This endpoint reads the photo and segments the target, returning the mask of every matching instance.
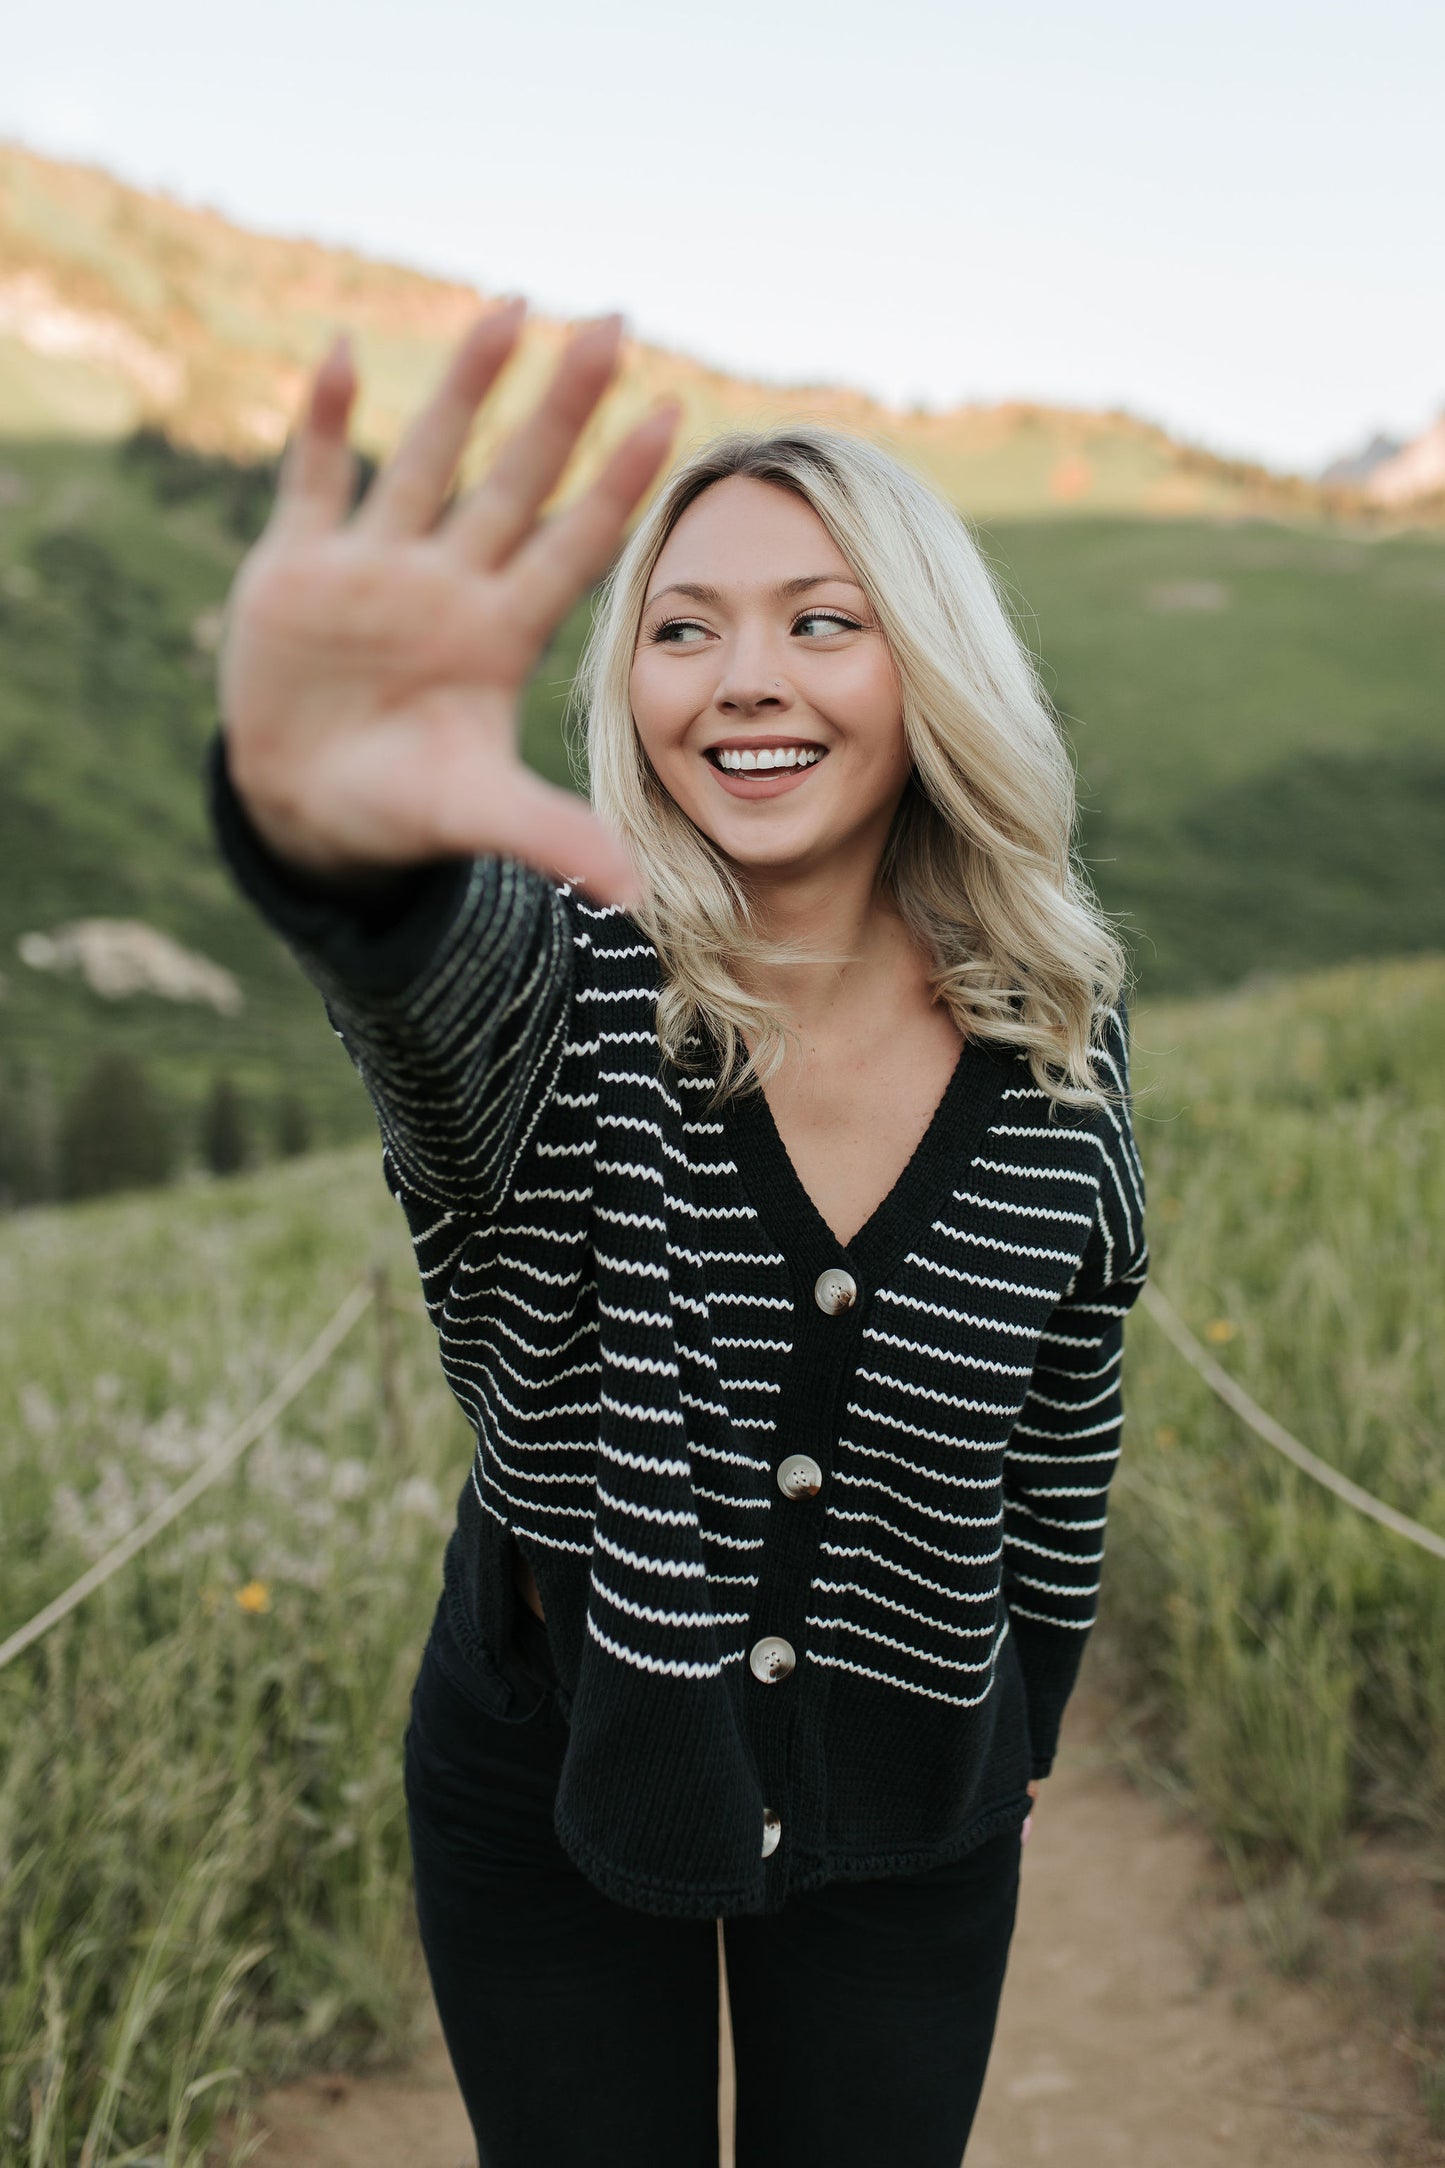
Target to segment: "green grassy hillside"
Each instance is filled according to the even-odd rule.
[[[400,1768],[402,1728],[471,1438],[443,1383],[424,1319],[397,1318],[403,1434],[382,1418],[375,1323],[370,1317],[244,1464],[0,1680],[0,2158],[70,2168],[93,2133],[96,2161],[149,2158],[199,2168],[213,2115],[249,2086],[307,2062],[344,2063],[405,2043],[425,1997],[410,1908]],[[1128,1325],[1124,1448],[1112,1510],[1102,1618],[1086,1662],[1119,1682],[1145,1771],[1191,1805],[1236,1870],[1281,1966],[1305,1972],[1345,1929],[1341,1983],[1410,2042],[1445,2114],[1445,2042],[1437,1961],[1445,1874],[1445,1579],[1438,1564],[1309,1484],[1222,1408],[1139,1308]],[[1328,1460],[1403,1510],[1445,1530],[1438,1424],[1445,1386],[1437,1297],[1445,1264],[1445,958],[1304,976],[1291,987],[1135,1011],[1136,1121],[1149,1189],[1153,1278],[1256,1398]],[[0,1225],[0,1433],[7,1441],[0,1639],[120,1537],[261,1399],[373,1255],[388,1261],[397,1291],[415,1291],[404,1227],[371,1144],[171,1195],[29,1212]],[[1409,1903],[1396,1923],[1372,1862],[1382,1844]]]
[[[1445,893],[1438,879],[1439,838],[1445,831],[1445,539],[1423,533],[1375,539],[1252,521],[1083,519],[984,523],[980,531],[1071,735],[1081,777],[1081,848],[1106,909],[1121,914],[1145,995],[1162,998],[1234,983],[1249,974],[1445,946]],[[214,621],[247,538],[270,501],[269,474],[128,457],[126,445],[0,444],[0,997],[0,1095],[46,1087],[62,1100],[98,1048],[119,1045],[147,1058],[184,1128],[217,1069],[233,1074],[260,1115],[284,1076],[304,1094],[323,1139],[365,1134],[371,1117],[309,987],[265,929],[237,899],[211,849],[200,798],[199,758],[214,719]],[[247,1005],[234,1019],[146,995],[109,1003],[71,979],[31,971],[15,954],[18,936],[84,914],[142,918],[237,973]],[[558,728],[586,610],[565,628],[527,700],[527,755],[555,781],[570,781]]]
[[[1445,831],[1445,549],[1433,534],[1368,537],[1255,522],[1085,520],[1078,523],[986,523],[980,539],[1007,578],[1024,633],[1043,661],[1045,680],[1073,738],[1081,780],[1083,850],[1107,909],[1126,914],[1144,994],[1159,997],[1230,985],[1253,972],[1305,969],[1355,957],[1445,948],[1445,891],[1438,872]]]

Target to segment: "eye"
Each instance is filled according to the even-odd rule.
[[[685,631],[697,631],[705,634],[707,628],[695,620],[677,618],[665,620],[654,628],[650,638],[654,643],[675,645],[694,644],[670,636]],[[826,626],[830,632],[862,629],[857,622],[840,612],[815,609],[803,612],[794,622],[793,631],[804,623],[816,621]]]

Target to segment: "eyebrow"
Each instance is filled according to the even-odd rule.
[[[779,582],[767,592],[775,598],[782,599],[799,594],[820,584],[834,583],[849,585],[861,593],[867,592],[850,575],[830,574],[800,576]],[[646,605],[649,609],[668,594],[682,594],[707,604],[717,605],[725,600],[722,591],[705,583],[678,582],[660,589],[651,597]]]

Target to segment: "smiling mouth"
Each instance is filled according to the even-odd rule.
[[[712,747],[707,749],[704,756],[715,769],[730,776],[768,776],[799,773],[819,764],[827,756],[827,748],[818,747],[765,748],[761,750]]]

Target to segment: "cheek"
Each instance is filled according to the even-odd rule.
[[[676,698],[669,698],[668,686],[649,665],[645,657],[634,664],[629,683],[629,693],[634,719],[641,739],[651,758],[665,757],[685,718],[678,713]]]
[[[669,688],[648,670],[644,661],[634,666],[629,683],[629,696],[638,743],[656,781],[679,803],[690,803],[695,784],[689,766],[691,756],[679,749],[689,721],[688,714],[676,712],[675,701],[669,698]]]
[[[870,758],[889,771],[907,769],[912,764],[903,723],[901,690],[887,657],[860,658],[860,668],[846,682],[833,686],[832,714],[840,727],[856,738],[860,748],[866,747]]]

